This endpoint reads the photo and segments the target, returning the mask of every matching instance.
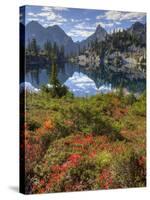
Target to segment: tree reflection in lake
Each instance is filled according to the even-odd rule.
[[[64,84],[69,87],[72,92],[77,96],[94,95],[97,93],[106,93],[116,89],[117,88],[121,86],[127,90],[127,91],[135,93],[140,93],[144,91],[146,86],[145,73],[127,69],[120,71],[122,70],[116,70],[115,72],[111,66],[99,66],[98,68],[94,67],[91,68],[87,67],[82,67],[76,64],[66,63],[65,64],[57,65],[58,74],[58,78],[62,85],[63,84]],[[49,82],[50,75],[51,71],[51,66],[39,67],[34,67],[27,67],[27,69],[25,75],[25,81],[30,83],[35,87],[39,89],[41,85],[46,84]]]

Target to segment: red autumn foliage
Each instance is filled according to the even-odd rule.
[[[40,182],[41,185],[44,185],[45,184],[45,180],[43,179],[41,179]]]
[[[99,182],[101,190],[102,189],[107,189],[112,188],[113,181],[111,172],[107,169],[103,169],[99,177]]]
[[[50,168],[51,174],[50,172],[49,177],[46,183],[43,178],[42,180],[41,178],[40,183],[40,185],[35,185],[32,186],[32,190],[34,191],[38,191],[38,193],[42,193],[43,191],[46,192],[44,191],[49,191],[53,185],[54,185],[60,182],[60,181],[65,175],[68,169],[73,168],[71,167],[76,167],[78,163],[82,157],[78,154],[74,154],[70,155],[66,161],[67,162],[65,162],[61,165],[52,165]],[[39,186],[43,187],[42,188],[42,189],[43,190],[39,189]]]
[[[68,158],[68,162],[69,161],[74,165],[76,165],[81,158],[82,157],[78,154],[73,154]]]
[[[52,120],[48,119],[50,120],[46,120],[43,125],[43,126],[46,130],[50,130],[54,128],[54,126]]]
[[[140,167],[146,166],[145,165],[146,160],[145,156],[141,156],[138,160],[138,163]]]
[[[97,153],[94,149],[89,155],[90,158],[94,158],[96,155]]]
[[[72,141],[70,142],[73,144],[79,144],[84,145],[89,144],[93,142],[93,136],[91,135],[89,135],[82,137],[80,135],[75,137],[74,137]]]

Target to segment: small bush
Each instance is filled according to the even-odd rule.
[[[59,98],[60,98],[64,96],[68,93],[68,88],[64,85],[59,85],[56,87],[57,86],[53,87],[55,86],[49,87],[45,85],[44,84],[41,88],[42,92],[49,94],[52,98],[56,98],[54,97]]]
[[[96,185],[96,179],[98,172],[98,171],[97,167],[93,161],[89,159],[84,159],[86,160],[81,161],[78,166],[74,167],[76,168],[71,168],[68,172],[66,176],[61,183],[61,187],[60,185],[61,191],[75,191],[90,190],[95,189]]]
[[[134,104],[133,105],[132,110],[133,114],[141,116],[146,116],[146,102],[142,101],[143,102],[139,101]]]
[[[132,92],[131,94],[127,95],[124,100],[125,104],[127,105],[131,105],[136,102],[136,98]]]
[[[52,133],[47,132],[43,135],[42,135],[40,139],[42,144],[43,150],[46,150],[48,147],[51,141],[52,143],[54,136]]]
[[[28,122],[27,121],[28,130],[33,131],[34,131],[42,126],[41,125],[39,122],[32,120]]]
[[[141,157],[133,151],[132,150],[128,150],[123,154],[117,155],[112,164],[114,173],[115,175],[115,183],[116,187],[126,188],[127,187],[134,187],[145,186],[146,184],[146,175],[145,164],[143,164],[143,159],[141,163],[139,161],[139,160]],[[139,162],[141,165],[140,167]]]
[[[68,90],[65,95],[64,98],[69,99],[73,99],[74,98],[74,94]]]
[[[109,165],[112,159],[112,157],[110,153],[106,151],[105,151],[98,153],[95,158],[95,161],[98,167],[101,169],[104,167],[108,167],[106,166]]]
[[[49,87],[46,85],[42,85],[41,87],[41,91],[45,93],[49,93],[50,91],[50,87]]]

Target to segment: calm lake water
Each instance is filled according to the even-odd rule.
[[[76,96],[83,96],[94,95],[97,93],[107,93],[117,89],[121,84],[125,91],[129,92],[140,93],[144,91],[146,86],[146,81],[144,76],[144,72],[142,75],[142,72],[135,73],[131,71],[127,70],[114,72],[113,67],[109,66],[100,66],[97,68],[92,68],[80,66],[77,64],[64,63],[66,64],[58,64],[57,66],[58,78],[61,83],[66,85],[75,95]],[[35,87],[40,89],[41,85],[49,83],[51,72],[51,66],[40,67],[34,66],[29,68],[27,68],[25,75],[25,81],[30,83]]]

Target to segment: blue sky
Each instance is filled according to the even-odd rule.
[[[144,23],[146,22],[146,15],[145,13],[137,12],[125,12],[119,11],[97,10],[93,10],[69,8],[57,7],[30,6],[26,6],[26,24],[31,21],[38,21],[41,25],[45,27],[52,26],[56,24],[60,26],[69,36],[71,36],[74,41],[80,41],[86,38],[92,34],[95,30],[98,24],[99,24],[104,28],[105,28],[107,32],[111,32],[115,29],[116,31],[119,30],[125,29],[130,26],[135,22],[138,21]]]

